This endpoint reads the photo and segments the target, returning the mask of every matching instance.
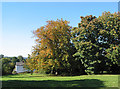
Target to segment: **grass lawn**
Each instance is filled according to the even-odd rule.
[[[87,87],[86,89],[90,89],[88,88],[93,87],[97,89],[101,89],[102,88],[97,88],[99,87],[103,87],[102,89],[104,88],[105,87],[118,87],[118,76],[120,75],[89,75],[73,76],[50,76],[39,74],[32,74],[34,75],[26,74],[17,74],[19,75],[14,75],[2,76],[2,87],[5,89],[5,88],[7,89],[9,87],[13,87],[10,89],[19,89],[15,87]],[[115,88],[113,89],[117,89],[119,88]],[[84,88],[80,88],[82,89]],[[90,88],[92,89],[94,88]]]

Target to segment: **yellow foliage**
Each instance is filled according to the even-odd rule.
[[[58,60],[52,61],[55,59],[48,60],[51,58],[55,58],[56,55],[55,54],[59,48],[60,50],[64,45],[63,46],[64,41],[66,43],[68,43],[68,41],[66,37],[70,37],[69,38],[71,37],[70,32],[70,26],[68,24],[69,22],[65,20],[64,22],[63,19],[59,20],[57,18],[57,21],[47,21],[47,25],[43,26],[39,28],[35,31],[33,32],[36,38],[37,38],[36,40],[37,44],[34,48],[34,51],[36,51],[32,53],[36,55],[34,55],[33,54],[34,61],[40,62],[39,63],[41,68],[43,68],[43,66],[54,65],[55,65],[56,62],[56,65],[60,65],[59,64]],[[35,58],[34,57],[37,55],[40,55]],[[40,66],[37,63],[38,67]]]
[[[114,50],[116,47],[113,47]]]

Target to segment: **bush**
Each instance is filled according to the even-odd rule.
[[[12,74],[17,74],[17,72],[15,71],[13,71]]]
[[[38,70],[35,70],[34,73],[38,73]]]

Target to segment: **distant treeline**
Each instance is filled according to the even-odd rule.
[[[2,73],[2,75],[11,74],[12,74],[13,71],[15,67],[16,62],[25,61],[25,57],[24,59],[21,55],[17,57],[4,57],[4,55],[1,55],[0,58],[1,56],[0,61],[0,73]]]

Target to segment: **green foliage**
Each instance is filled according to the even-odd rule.
[[[102,16],[98,18],[102,23],[103,25],[102,24],[102,29],[105,29],[103,33],[102,31],[101,34],[105,40],[105,44],[108,46],[103,48],[105,48],[105,56],[108,60],[106,61],[109,61],[110,71],[113,73],[120,73],[120,67],[117,65],[119,65],[120,57],[120,20],[119,22],[120,18],[120,13],[115,13],[111,14],[110,12],[107,13],[106,11]]]
[[[18,60],[17,57],[11,57],[11,63],[12,61],[15,65],[17,63],[15,62],[19,62],[19,58]]]
[[[4,55],[2,53],[0,56],[0,59],[4,57]]]
[[[20,60],[18,61],[24,61],[25,63],[25,59],[20,55],[16,58]]]
[[[1,58],[0,61],[0,70],[2,73],[2,75],[12,74],[13,71],[15,67],[17,61],[18,63],[19,61],[20,60],[16,58],[18,57],[8,57],[6,58]]]
[[[13,70],[12,73],[13,74],[17,74],[17,72]]]
[[[1,65],[0,65],[2,68],[2,75],[7,74],[11,74],[14,66],[10,59],[11,58],[3,58],[0,60],[1,62],[0,61]]]
[[[95,16],[89,15],[91,16],[81,17],[81,21],[78,25],[78,27],[73,28],[72,31],[72,40],[77,50],[77,51],[74,55],[75,57],[79,57],[78,60],[79,60],[84,64],[86,73],[88,74],[99,73],[103,73],[103,71],[113,72],[112,68],[111,68],[114,64],[117,65],[120,57],[120,49],[119,51],[120,38],[119,21],[120,17],[118,15],[120,14],[118,13],[111,14],[110,12],[104,12],[102,15],[97,18]],[[117,67],[116,67],[117,69],[119,68]]]

